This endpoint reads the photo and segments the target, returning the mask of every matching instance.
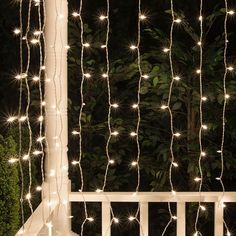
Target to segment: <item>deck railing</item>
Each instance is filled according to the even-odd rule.
[[[222,202],[226,203],[228,202],[236,203],[236,192],[225,192],[223,196],[221,192],[202,192],[201,195],[197,192],[177,192],[175,196],[168,192],[140,192],[136,194],[129,192],[103,192],[99,193],[89,192],[71,192],[69,195],[69,202],[94,202],[101,203],[102,219],[102,236],[111,236],[111,213],[110,211],[112,202],[121,203],[140,203],[140,209],[139,220],[141,229],[140,230],[140,236],[149,236],[149,211],[148,213],[149,203],[157,203],[172,202],[177,204],[176,236],[186,236],[186,203],[197,202],[201,201],[201,203],[214,203],[214,236],[224,236],[224,226],[223,217],[224,211],[222,206]],[[23,235],[31,236],[44,235],[52,236],[51,230],[45,231],[45,223],[50,217],[57,205],[55,202],[51,207],[51,212],[47,211],[48,207],[43,208],[44,204],[48,204],[47,201],[43,201],[26,223],[24,229]],[[15,235],[22,235],[22,230]]]

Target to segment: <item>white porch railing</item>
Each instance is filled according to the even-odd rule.
[[[110,205],[112,202],[125,203],[135,202],[140,203],[140,218],[139,218],[141,230],[140,231],[140,235],[148,236],[148,219],[149,221],[148,212],[148,203],[155,203],[172,202],[177,204],[177,221],[176,236],[186,236],[186,210],[185,212],[186,203],[195,202],[199,201],[199,192],[177,192],[175,196],[168,192],[140,192],[135,195],[130,192],[106,192],[100,193],[86,192],[82,193],[76,192],[69,193],[69,202],[101,202],[102,206],[102,236],[111,236],[111,220]],[[223,222],[223,208],[219,201],[223,201],[224,203],[231,202],[236,203],[236,192],[226,192],[223,197],[221,192],[201,192],[201,203],[214,203],[215,207],[214,218],[214,236],[222,236],[224,231]],[[48,231],[42,232],[43,228],[45,228],[45,218],[43,222],[43,214],[49,218],[52,212],[44,212],[42,209],[42,202],[32,216],[28,220],[25,225],[25,231],[23,235],[32,236],[43,235],[51,236]],[[56,205],[51,208],[52,210],[56,209]],[[17,235],[22,235],[19,231]],[[48,207],[45,208],[47,211]]]

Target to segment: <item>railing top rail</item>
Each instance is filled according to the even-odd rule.
[[[168,192],[141,192],[137,193],[129,192],[99,192],[101,193],[93,192],[71,192],[69,195],[69,202],[84,202],[82,201],[90,202],[197,202],[201,199],[201,202],[217,202],[221,200],[224,202],[236,202],[236,192],[225,192],[224,194],[221,192],[201,192],[201,194],[198,192],[176,192],[175,196]]]

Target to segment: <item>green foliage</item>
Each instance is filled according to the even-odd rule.
[[[13,137],[8,137],[5,139],[0,135],[0,213],[1,211],[0,218],[0,236],[14,236],[19,226],[19,185],[18,172],[17,165],[11,164],[7,161],[12,157],[16,157],[16,144],[12,138]]]

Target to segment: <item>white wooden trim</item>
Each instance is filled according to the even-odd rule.
[[[135,195],[131,192],[108,192],[104,193],[88,192],[78,193],[80,192],[71,192],[69,195],[69,201],[74,202],[83,202],[84,200],[87,202],[108,202],[106,201],[115,202],[199,202],[199,192],[177,192],[174,197],[170,192],[140,192]],[[222,192],[201,192],[201,202],[218,202],[218,199],[222,196]],[[222,200],[225,202],[236,202],[236,192],[225,192],[224,196]]]
[[[140,205],[140,236],[148,236],[148,228],[149,224],[148,209],[148,202],[141,202]]]
[[[110,203],[108,202],[102,202],[102,236],[111,236],[111,220]]]
[[[216,236],[220,236],[224,235],[223,233],[224,229],[223,224],[223,213],[224,209],[223,208],[219,203],[220,202],[215,202],[215,207],[214,222],[215,226],[214,224],[214,232],[215,230],[214,235]]]
[[[177,236],[185,236],[186,234],[186,204],[183,202],[178,202],[177,205]]]

